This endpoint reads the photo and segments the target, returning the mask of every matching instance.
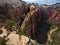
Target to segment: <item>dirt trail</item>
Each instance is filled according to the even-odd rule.
[[[52,33],[56,31],[58,28],[57,26],[55,29],[51,29],[48,33],[48,41],[47,39],[48,42],[53,40],[51,38]]]

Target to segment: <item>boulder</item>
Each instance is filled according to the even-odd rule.
[[[18,33],[17,35],[15,31],[12,32],[7,36],[6,41],[7,39],[9,40],[5,43],[8,45],[19,45],[19,39],[20,41],[19,37]]]

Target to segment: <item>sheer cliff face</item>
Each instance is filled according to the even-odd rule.
[[[36,25],[40,23],[41,19],[41,15],[40,13],[39,15],[40,11],[39,9],[36,9],[28,13],[23,22],[21,26],[21,27],[25,32],[27,36],[29,36],[34,39],[35,37],[34,38],[36,27]]]
[[[47,40],[47,33],[49,30],[50,25],[47,23],[46,24],[46,20],[43,20],[47,17],[48,16],[42,17],[42,13],[43,14],[41,8],[34,8],[33,10],[33,7],[30,7],[30,11],[26,16],[21,26],[21,27],[24,31],[26,35],[32,39],[36,40],[40,43],[45,43]],[[41,18],[43,18],[45,18],[43,19]],[[45,15],[43,15],[43,16],[44,16]],[[44,21],[45,21],[45,22],[44,23]]]
[[[31,37],[32,39],[36,39],[39,43],[43,43],[47,41],[47,33],[49,32],[50,24],[60,24],[59,22],[60,22],[59,18],[60,20],[60,12],[59,14],[60,10],[60,9],[57,9],[53,7],[43,8],[36,8],[36,10],[34,6],[32,6],[31,8],[30,6],[30,11],[25,18],[21,26],[22,30],[23,29],[27,36]],[[38,10],[39,10],[39,11],[38,12]],[[48,24],[48,22],[49,22],[49,23]]]

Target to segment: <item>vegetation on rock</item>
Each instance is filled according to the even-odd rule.
[[[13,25],[14,27],[14,21],[12,20],[7,20],[6,25],[5,23],[5,28],[8,29],[12,28]]]
[[[18,26],[18,34],[21,35],[25,35],[24,31],[22,30],[20,26]]]

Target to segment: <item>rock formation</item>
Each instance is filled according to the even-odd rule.
[[[0,43],[0,45],[1,45],[3,39],[6,40],[6,45],[28,45],[30,42],[29,42],[30,40],[32,44],[33,43],[35,42],[35,41],[26,36],[22,35],[15,34],[18,33],[16,31],[8,32],[8,30],[3,27],[1,28],[2,32],[0,35],[0,40],[1,38]],[[8,35],[8,33],[9,33],[9,34]]]
[[[21,27],[25,32],[27,35],[28,36],[32,36],[30,37],[34,39],[34,35],[36,34],[34,34],[36,29],[36,25],[40,23],[41,19],[41,15],[40,14],[39,15],[40,11],[39,9],[36,9],[28,13],[26,17],[25,18],[25,19],[22,24]],[[29,33],[28,34],[28,32],[29,32]]]

